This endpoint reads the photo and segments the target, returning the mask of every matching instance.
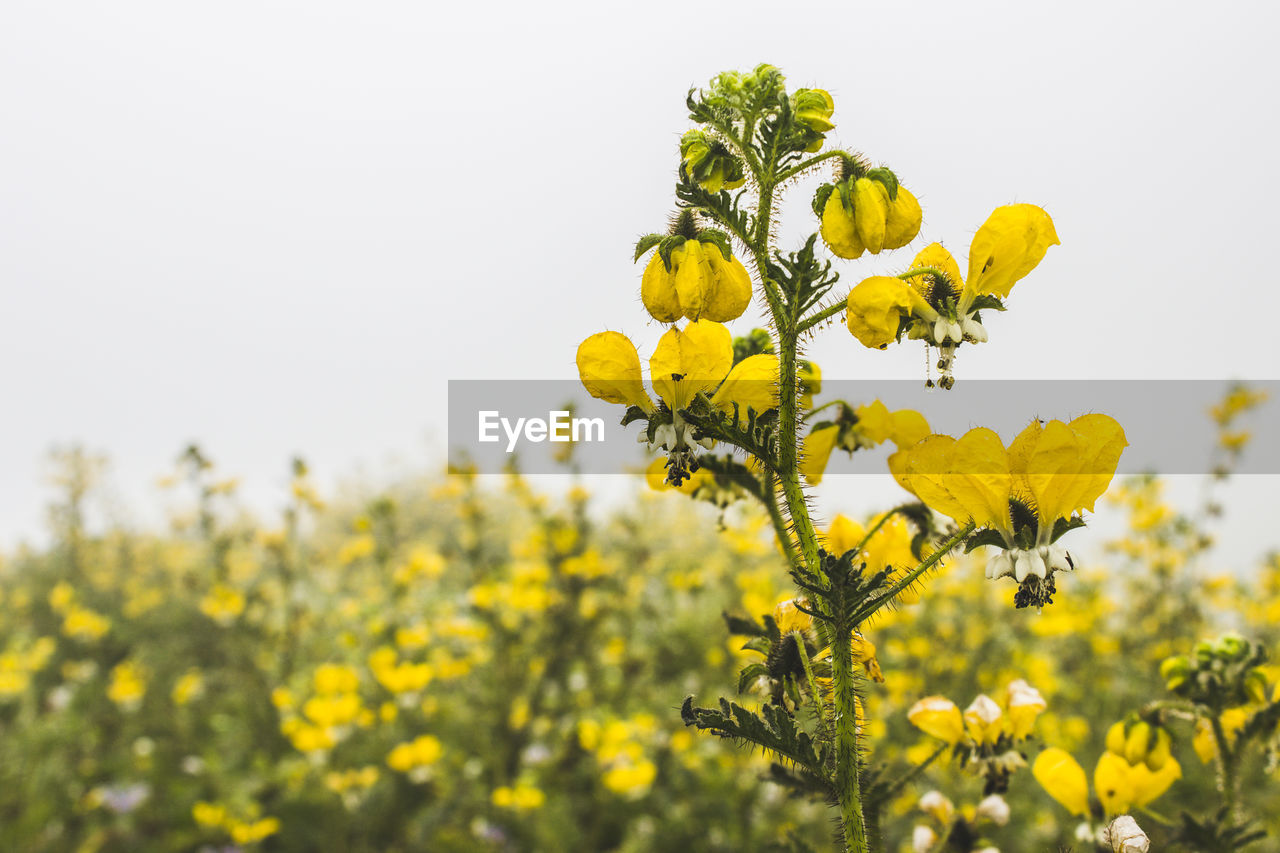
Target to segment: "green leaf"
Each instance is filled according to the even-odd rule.
[[[824,767],[827,757],[816,748],[810,735],[799,728],[794,718],[783,709],[773,704],[766,704],[759,715],[722,698],[718,708],[694,708],[693,697],[688,696],[681,707],[681,716],[686,726],[692,726],[721,737],[749,742],[797,765],[830,784]]]

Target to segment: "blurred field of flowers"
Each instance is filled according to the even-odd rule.
[[[0,556],[0,849],[16,851],[771,850],[819,842],[833,833],[825,804],[791,797],[767,758],[683,726],[678,708],[688,694],[704,704],[759,658],[720,614],[758,620],[794,594],[766,517],[655,492],[605,519],[580,488],[555,499],[535,493],[513,472],[500,488],[466,475],[404,484],[363,505],[316,493],[299,461],[283,518],[255,521],[236,508],[235,488],[193,447],[170,485],[191,507],[166,534],[86,532],[81,509],[93,486],[95,464],[79,452],[64,455],[53,546]],[[908,709],[927,696],[947,696],[963,709],[980,692],[996,697],[1021,678],[1048,703],[1022,748],[1028,765],[1046,747],[1070,752],[1091,775],[1113,723],[1166,693],[1160,662],[1230,630],[1280,652],[1280,558],[1222,575],[1206,572],[1212,513],[1169,506],[1157,478],[1135,478],[1111,487],[1108,512],[1128,514],[1128,533],[1067,580],[1068,600],[1036,612],[1010,608],[1011,586],[983,582],[981,558],[949,560],[918,602],[878,620],[867,633],[884,678],[866,691],[870,771],[889,779],[939,753],[939,742],[908,721]],[[942,757],[893,791],[884,836],[903,839],[976,810],[984,797],[982,782]],[[995,821],[983,832],[1009,852],[1073,845],[1076,819],[1023,769],[1005,797],[1015,820]],[[1171,731],[1180,779],[1138,814],[1153,837],[1183,809],[1199,814],[1216,802],[1212,739],[1189,725]],[[1254,756],[1239,767],[1244,811],[1262,816],[1270,839],[1280,837],[1280,810],[1274,809],[1275,755]],[[854,536],[859,520],[839,518],[828,535]],[[1265,668],[1267,698],[1279,689],[1280,668]],[[1223,453],[1236,455],[1245,442],[1224,432]],[[749,678],[739,702],[758,707]],[[1249,849],[1280,850],[1266,839]]]

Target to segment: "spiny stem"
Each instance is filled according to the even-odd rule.
[[[827,160],[837,157],[844,156],[848,156],[846,152],[837,149],[833,149],[810,159],[790,169],[781,172],[777,177],[777,181],[780,183],[794,177]]]
[[[846,624],[836,625],[832,642],[832,661],[835,695],[835,734],[836,790],[846,851],[864,853],[869,850],[862,806],[859,767],[857,719],[857,699],[851,649],[852,627]]]
[[[878,597],[857,613],[854,618],[855,624],[863,622],[914,582],[973,532],[976,527],[975,522],[970,522],[920,564],[894,583],[884,595]]]
[[[804,332],[812,328],[820,323],[845,311],[847,307],[847,296],[842,301],[822,309],[806,318],[798,325],[798,332]],[[945,277],[945,273],[940,269],[933,267],[918,267],[899,274],[895,277],[904,280],[924,275],[933,275]]]
[[[1235,757],[1230,747],[1220,716],[1215,714],[1210,718],[1217,749],[1217,759],[1219,774],[1219,786],[1222,797],[1222,803],[1227,812],[1229,819],[1234,820],[1236,808],[1235,797],[1236,790],[1235,767]]]

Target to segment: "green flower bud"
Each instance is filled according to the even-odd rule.
[[[1233,635],[1229,635],[1219,639],[1217,644],[1218,650],[1221,656],[1229,660],[1234,660],[1242,658],[1249,653],[1249,643],[1241,637]]]
[[[816,133],[823,134],[833,129],[834,125],[830,120],[834,110],[834,103],[830,94],[823,89],[799,89],[794,93],[792,101],[795,119],[797,123]]]
[[[1164,660],[1160,667],[1160,676],[1165,680],[1166,688],[1173,693],[1186,682],[1192,671],[1191,661],[1186,656],[1174,656]]]
[[[1266,703],[1268,699],[1267,694],[1267,681],[1265,673],[1262,669],[1256,667],[1247,673],[1244,680],[1244,690],[1250,701],[1257,703]]]

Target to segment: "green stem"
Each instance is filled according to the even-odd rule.
[[[1234,819],[1236,809],[1235,796],[1236,790],[1235,767],[1235,756],[1231,749],[1219,716],[1215,714],[1210,718],[1217,749],[1217,756],[1219,775],[1219,786],[1222,797],[1222,803],[1230,818]]]
[[[776,478],[769,476],[763,486],[763,491],[766,497],[765,504],[770,516],[775,532],[790,566],[794,568],[799,566],[799,556],[796,550],[794,541],[788,528],[777,499],[777,485]]]
[[[836,149],[829,151],[814,157],[788,170],[783,171],[778,175],[776,180],[780,183],[794,177],[807,170],[827,160],[837,157],[844,156],[848,156],[846,152]]]
[[[862,806],[858,747],[857,714],[857,696],[851,650],[851,625],[839,625],[833,633],[832,654],[835,700],[835,735],[836,791],[846,852],[851,853],[865,853],[869,850]]]
[[[958,532],[928,558],[893,584],[885,594],[876,598],[855,615],[854,621],[859,624],[864,621],[908,587],[972,533],[976,527],[975,522],[970,522]]]

